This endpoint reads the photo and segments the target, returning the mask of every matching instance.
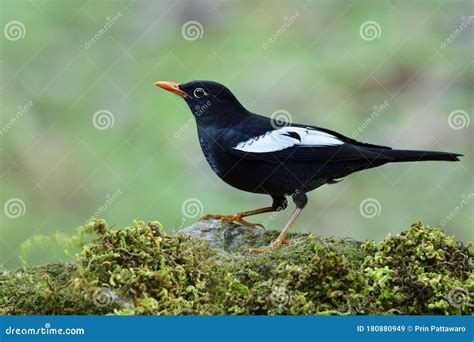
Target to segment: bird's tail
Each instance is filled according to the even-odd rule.
[[[384,151],[383,155],[393,160],[389,162],[401,162],[424,161],[459,161],[459,157],[464,155],[455,153],[432,151],[414,150],[397,150],[393,149]]]

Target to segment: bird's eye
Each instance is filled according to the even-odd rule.
[[[196,88],[193,93],[193,95],[197,98],[201,98],[206,95],[208,94],[201,88]]]

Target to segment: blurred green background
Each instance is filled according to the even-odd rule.
[[[228,86],[248,109],[269,116],[277,110],[287,111],[292,121],[330,128],[360,140],[400,148],[444,150],[466,154],[460,163],[434,162],[388,165],[347,177],[339,184],[322,187],[309,194],[309,203],[294,231],[313,232],[327,236],[349,236],[360,240],[381,238],[401,231],[417,220],[440,226],[463,241],[473,239],[473,133],[471,121],[473,109],[473,1],[76,1],[1,1],[1,40],[0,205],[0,266],[18,266],[21,242],[35,235],[71,234],[91,217],[103,217],[114,227],[124,227],[135,219],[160,220],[168,231],[196,222],[199,212],[230,213],[269,205],[271,198],[238,191],[221,182],[206,163],[198,143],[194,120],[183,100],[152,85],[159,80],[182,82],[198,79],[216,80]],[[42,240],[30,251],[23,247],[24,258],[33,265],[64,258],[62,242]],[[250,221],[267,223],[268,228],[280,229],[288,219],[291,208],[273,218],[258,215]],[[375,211],[362,207],[369,201]]]

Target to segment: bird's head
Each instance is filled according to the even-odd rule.
[[[185,83],[180,83],[164,81],[155,82],[155,85],[159,87],[174,93],[182,97],[186,102],[191,110],[197,121],[204,122],[218,121],[224,123],[238,119],[248,113],[246,109],[241,104],[228,88],[218,82],[198,80]]]

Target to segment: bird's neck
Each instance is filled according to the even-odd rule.
[[[222,129],[227,129],[234,126],[243,120],[250,115],[250,112],[242,106],[240,104],[232,103],[232,105],[226,106],[217,106],[209,108],[207,112],[200,116],[196,118],[198,125],[205,128]]]

